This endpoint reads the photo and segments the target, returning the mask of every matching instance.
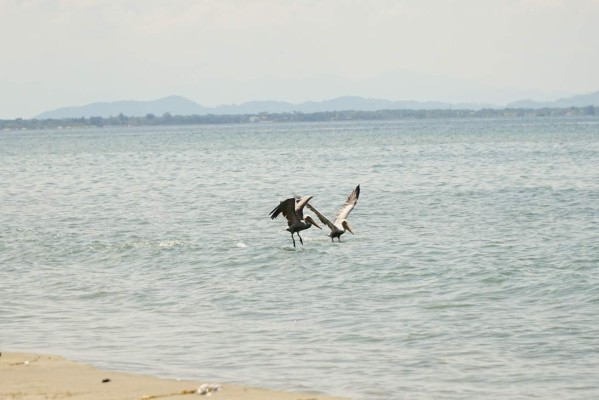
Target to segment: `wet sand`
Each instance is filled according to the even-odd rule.
[[[75,362],[53,355],[2,352],[0,359],[0,399],[17,400],[58,399],[93,400],[149,400],[154,399],[177,400],[191,400],[195,398],[208,398],[218,400],[341,400],[336,398],[307,393],[285,392],[247,387],[216,382],[188,381],[158,378],[145,375],[100,370],[89,365]],[[206,390],[220,386],[219,390],[202,395],[197,392],[203,384]]]

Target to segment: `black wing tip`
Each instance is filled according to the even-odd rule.
[[[278,206],[273,209],[269,214],[272,220],[273,219],[277,218],[280,213],[283,212],[284,207],[283,209],[285,203],[291,200],[294,201],[294,199],[293,198],[289,198],[280,202]]]
[[[269,215],[272,218],[270,219],[274,219],[279,215],[282,201],[281,203],[270,212]]]

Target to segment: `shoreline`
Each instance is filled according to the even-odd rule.
[[[108,127],[159,127],[205,125],[227,125],[271,123],[332,122],[398,121],[432,119],[453,119],[460,120],[464,119],[531,118],[596,117],[599,113],[599,107],[590,105],[579,107],[506,108],[483,108],[477,109],[469,108],[411,109],[384,109],[376,111],[343,110],[339,111],[325,111],[304,113],[298,112],[278,112],[234,114],[209,114],[153,116],[100,116],[52,118],[8,119],[0,119],[0,131],[38,130],[99,128]]]
[[[208,382],[159,378],[154,376],[124,372],[100,370],[91,365],[72,361],[57,355],[15,352],[1,352],[0,357],[0,398],[12,400],[56,399],[97,400],[145,400],[158,399],[177,400],[209,397],[219,400],[342,400],[342,398],[310,393],[287,392],[216,382]],[[197,393],[200,386],[205,394]]]

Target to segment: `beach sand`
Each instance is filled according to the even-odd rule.
[[[0,399],[19,400],[56,399],[95,400],[141,400],[145,399],[188,400],[206,398],[218,400],[341,400],[316,394],[285,392],[253,388],[236,385],[222,384],[220,390],[204,395],[197,394],[197,390],[201,385],[215,382],[189,381],[157,378],[150,376],[99,370],[89,365],[75,362],[53,355],[2,352],[0,356]]]

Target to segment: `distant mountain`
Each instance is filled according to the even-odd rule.
[[[128,116],[144,116],[150,113],[161,117],[165,112],[174,115],[204,115],[211,114],[220,115],[235,114],[286,113],[297,112],[308,113],[332,111],[345,111],[349,110],[370,111],[400,109],[417,109],[422,110],[460,108],[479,109],[484,106],[477,104],[463,104],[453,105],[449,103],[439,102],[395,101],[359,97],[355,96],[346,96],[320,102],[307,102],[296,104],[279,101],[251,101],[236,105],[223,105],[211,108],[205,107],[183,97],[177,96],[172,96],[152,101],[126,101],[93,103],[85,106],[67,107],[45,112],[35,117],[39,119],[51,119],[91,117],[113,117],[122,114]]]
[[[320,102],[306,102],[298,104],[294,104],[286,102],[272,101],[256,101],[248,102],[238,105],[217,106],[210,111],[214,114],[254,114],[263,112],[276,113],[293,112],[312,113],[316,112],[337,111],[357,110],[364,111],[373,111],[389,109],[448,109],[452,107],[450,103],[434,102],[396,101],[392,101],[380,99],[373,99],[354,96],[346,96]]]
[[[152,101],[132,101],[102,102],[76,107],[68,107],[42,113],[36,119],[87,118],[96,116],[111,117],[121,114],[128,116],[143,116],[150,114],[161,116],[166,113],[174,115],[202,115],[213,114],[218,115],[237,114],[282,113],[300,112],[305,113],[336,111],[419,110],[467,109],[476,110],[487,108],[503,108],[496,105],[488,104],[462,103],[454,104],[445,102],[395,101],[382,99],[353,96],[338,97],[333,99],[319,102],[312,101],[295,104],[279,101],[251,101],[236,105],[223,105],[211,108],[203,106],[181,96],[172,96]],[[546,108],[583,107],[589,105],[599,106],[599,91],[585,95],[580,95],[549,102],[539,102],[531,100],[524,100],[507,104],[507,108]]]
[[[160,116],[167,112],[173,115],[200,115],[213,114],[217,115],[236,114],[256,114],[264,112],[271,113],[301,112],[305,113],[352,110],[373,111],[387,109],[447,109],[452,107],[450,103],[435,102],[393,101],[352,96],[341,97],[321,102],[307,102],[296,104],[279,101],[251,101],[236,105],[223,105],[211,108],[202,106],[188,99],[178,96],[172,96],[152,101],[126,101],[93,103],[88,105],[75,107],[68,107],[42,113],[36,119],[87,118],[96,116],[110,117],[122,114],[129,116],[143,116],[150,114]]]
[[[297,111],[297,106],[287,102],[277,101],[251,101],[236,105],[222,105],[210,109],[210,113],[219,115],[234,114],[256,114],[264,112],[273,113],[284,113]]]
[[[381,99],[367,98],[352,96],[340,97],[334,99],[321,102],[307,102],[300,105],[300,112],[309,112],[330,111],[356,110],[365,111],[373,111],[391,109],[447,109],[452,107],[449,103],[435,102],[399,101],[393,101]]]
[[[562,98],[554,101],[544,102],[540,102],[532,100],[523,100],[510,103],[506,106],[509,108],[530,108],[534,109],[543,108],[563,108],[572,107],[599,106],[599,91],[596,92],[582,95],[578,95],[566,98]]]
[[[166,113],[170,113],[174,115],[184,115],[205,114],[210,113],[208,109],[190,100],[180,96],[171,96],[151,101],[129,101],[103,102],[93,103],[85,106],[67,107],[45,112],[35,117],[38,119],[53,119],[91,117],[99,116],[104,117],[116,116],[122,113],[127,116],[144,116],[148,114],[152,114],[160,116]]]

